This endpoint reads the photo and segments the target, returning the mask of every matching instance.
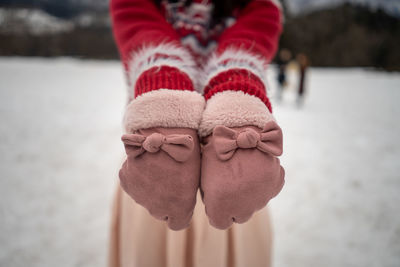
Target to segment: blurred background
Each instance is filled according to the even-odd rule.
[[[280,45],[281,49],[268,71],[270,92],[276,117],[283,129],[285,141],[282,163],[286,170],[286,186],[280,195],[270,203],[274,228],[274,266],[336,266],[400,266],[400,120],[400,0],[287,0],[282,2],[285,12],[285,23]],[[107,0],[0,0],[0,266],[8,267],[27,266],[106,266],[110,213],[113,193],[118,181],[117,176],[124,153],[120,137],[122,131],[121,120],[126,99],[124,74],[112,36]]]
[[[374,67],[386,70],[400,70],[400,52],[398,48],[400,41],[400,0],[354,0],[350,1],[338,0],[287,0],[282,2],[285,9],[286,20],[284,33],[281,40],[281,47],[285,47],[296,53],[302,52],[308,54],[313,66],[327,66],[348,67],[353,66]],[[108,0],[66,0],[62,1],[52,0],[0,0],[0,36],[1,40],[0,55],[41,56],[45,57],[64,56],[103,59],[117,59],[118,55],[112,38],[111,25],[108,13]]]

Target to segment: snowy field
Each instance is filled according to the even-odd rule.
[[[106,266],[109,214],[119,166],[124,151],[119,139],[121,132],[121,118],[125,101],[125,89],[123,73],[119,62],[82,61],[71,59],[34,59],[0,58],[0,267],[45,267]],[[291,73],[289,86],[280,105],[275,103],[275,114],[284,132],[285,150],[282,163],[286,170],[286,186],[282,192],[271,204],[275,233],[274,262],[276,267],[335,267],[342,266],[379,267],[400,266],[400,107],[400,75],[357,69],[312,69],[308,80],[309,90],[304,107],[300,110],[294,103],[295,75]],[[270,69],[271,88],[276,88],[274,70]]]

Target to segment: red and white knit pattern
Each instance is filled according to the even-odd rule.
[[[133,86],[134,90],[130,90],[130,97],[132,98],[149,91],[160,89],[187,90],[193,91],[195,86],[197,68],[191,54],[181,46],[178,46],[172,43],[163,43],[156,45],[146,46],[134,53],[130,57],[131,59],[128,64],[129,84]]]
[[[205,69],[205,74],[206,74],[203,93],[206,100],[210,99],[214,94],[228,90],[237,91],[241,91],[260,98],[272,113],[271,105],[266,95],[266,87],[267,83],[266,74],[267,62],[265,58],[261,57],[243,49],[231,48],[226,50],[220,55],[214,55],[208,63]]]
[[[193,0],[191,4],[187,6],[185,0],[181,0],[175,2],[163,1],[162,4],[163,11],[167,20],[173,27],[179,35],[182,43],[193,55],[199,67],[203,65],[206,61],[211,52],[215,49],[217,40],[223,30],[233,24],[235,18],[229,17],[218,24],[211,26],[211,16],[213,5],[210,0]]]
[[[207,103],[199,128],[199,135],[208,136],[218,124],[230,127],[238,127],[252,125],[262,128],[267,121],[274,120],[272,113],[272,107],[267,94],[266,69],[269,62],[275,54],[281,29],[281,16],[279,7],[273,1],[251,1],[240,13],[236,22],[221,35],[215,52],[205,69],[204,96]]]
[[[208,106],[217,106],[226,105],[226,100],[216,96],[223,94],[237,105],[237,109],[245,113],[246,107],[243,102],[258,108],[247,107],[248,120],[252,115],[259,119],[253,125],[259,125],[262,121],[271,119],[272,108],[267,96],[266,67],[276,51],[281,28],[281,16],[279,6],[273,0],[253,0],[233,18],[228,18],[221,24],[209,29],[212,4],[210,0],[194,0],[190,6],[184,6],[184,0],[173,3],[164,2],[160,10],[151,0],[111,0],[111,10],[114,34],[128,78],[130,100],[132,100],[130,110],[137,114],[129,119],[130,123],[135,129],[141,125],[148,126],[153,124],[148,122],[134,121],[141,109],[150,111],[148,105],[158,108],[150,103],[161,103],[162,96],[173,104],[161,105],[167,108],[175,108],[180,105],[186,109],[175,112],[166,111],[165,114],[195,114],[198,121],[199,108],[207,101],[207,107],[201,125],[207,128],[199,130],[204,133],[210,133],[207,127],[215,124],[210,121],[219,121],[207,110],[213,110],[221,116],[228,116],[220,113],[221,109]],[[163,117],[163,125],[181,127],[199,125],[200,121],[193,122],[187,117],[182,118],[183,124],[176,120],[171,124],[167,123],[165,115],[161,112],[156,113]],[[240,118],[226,118],[221,120],[228,126],[234,127],[244,123]],[[184,96],[191,98],[195,110],[184,104]],[[266,111],[260,117],[255,113],[261,110],[260,102]],[[171,97],[165,97],[166,94],[174,95],[180,100],[174,102]],[[204,98],[196,92],[196,90],[204,92]],[[243,100],[240,104],[235,97]],[[154,119],[154,114],[147,118]],[[144,102],[148,106],[143,108]],[[182,94],[177,91],[187,92]]]

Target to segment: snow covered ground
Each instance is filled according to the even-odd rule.
[[[122,71],[119,62],[82,61],[71,59],[34,59],[0,58],[0,266],[14,267],[25,266],[40,267],[105,266],[110,205],[123,150],[119,139],[121,132],[120,124],[125,98],[125,89]],[[284,131],[285,151],[282,161],[287,173],[285,189],[271,204],[275,234],[274,262],[276,267],[349,266],[400,266],[400,145],[399,139],[400,134],[400,75],[357,69],[312,69],[308,78],[309,91],[304,108],[298,109],[294,104],[295,75],[291,72],[290,83],[282,104],[275,104],[275,114]],[[274,70],[270,69],[271,88],[276,88]]]

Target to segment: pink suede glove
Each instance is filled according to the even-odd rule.
[[[253,213],[267,205],[270,199],[276,196],[281,190],[284,184],[284,171],[277,156],[282,155],[282,131],[275,121],[268,121],[263,129],[252,126],[230,128],[223,126],[216,126],[212,134],[204,139],[202,163],[201,188],[203,199],[210,224],[219,229],[225,229],[231,226],[233,222],[243,223],[250,219]]]
[[[188,227],[196,202],[196,193],[199,185],[200,173],[200,150],[199,141],[196,130],[187,128],[154,128],[139,130],[132,134],[127,134],[122,137],[127,155],[127,159],[124,163],[119,174],[122,188],[139,204],[148,209],[151,215],[158,219],[167,221],[169,227],[173,230],[179,230]]]

